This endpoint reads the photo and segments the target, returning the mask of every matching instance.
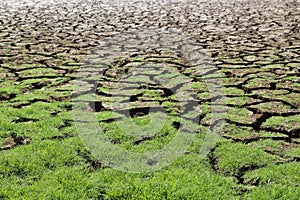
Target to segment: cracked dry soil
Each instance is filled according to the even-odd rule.
[[[71,102],[72,81],[78,78],[77,70],[87,64],[83,62],[103,40],[126,31],[151,28],[177,29],[184,35],[191,36],[196,44],[207,51],[213,63],[221,73],[226,98],[226,124],[222,131],[222,137],[234,144],[241,143],[249,145],[264,141],[273,141],[277,143],[277,147],[266,145],[262,147],[265,153],[279,157],[278,163],[299,162],[300,154],[286,155],[287,150],[300,148],[300,71],[300,1],[294,1],[213,1],[152,1],[85,1],[50,1],[46,3],[35,1],[25,1],[18,0],[11,2],[2,0],[0,7],[0,92],[1,106],[17,110],[25,109],[38,102],[49,104],[56,102]],[[89,80],[96,88],[95,93],[104,101],[88,102],[96,112],[108,111],[104,103],[114,96],[107,90],[100,90],[109,87],[118,77],[118,73],[126,73],[137,61],[133,59],[138,57],[143,60],[173,65],[178,72],[190,78],[192,84],[202,83],[206,79],[212,79],[209,74],[201,76],[187,63],[176,62],[157,53],[136,54],[122,64],[107,65],[98,80]],[[150,108],[172,101],[170,89],[150,84],[133,95],[129,95],[131,102],[141,102],[140,106],[130,110],[131,116],[147,115]],[[0,136],[6,140],[1,147],[1,153],[19,145],[31,145],[28,138],[57,140],[77,136],[67,132],[62,135],[44,136],[40,138],[30,136],[16,136],[4,128]],[[211,100],[206,89],[200,86],[193,89],[202,110],[199,124],[207,128],[211,122],[209,118]],[[257,185],[257,182],[245,182],[243,176],[245,172],[265,167],[249,164],[240,167],[231,177],[237,177],[239,183]],[[12,123],[36,124],[41,118],[14,116],[10,118]],[[218,162],[221,158],[214,154],[218,146],[209,155],[213,170],[219,171]],[[58,110],[46,111],[53,117],[71,109],[67,103]],[[134,142],[135,146],[147,140],[153,140],[156,136],[144,136]],[[64,119],[58,130],[72,126],[72,120]],[[159,94],[153,99],[146,96],[147,90]],[[110,123],[119,119],[104,119],[100,122]],[[89,156],[85,156],[94,166],[98,166]],[[175,108],[168,114],[179,113]]]

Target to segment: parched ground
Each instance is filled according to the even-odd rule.
[[[130,1],[51,1],[19,0],[13,1],[1,0],[0,5],[0,183],[0,199],[296,199],[300,199],[300,43],[300,1],[283,1],[267,0],[257,1]],[[94,111],[100,126],[113,144],[134,152],[145,152],[158,149],[171,142],[180,126],[178,119],[182,115],[181,102],[175,99],[175,87],[183,82],[167,86],[155,84],[156,78],[173,79],[179,74],[187,78],[197,105],[198,116],[185,117],[185,120],[197,119],[194,141],[174,163],[156,172],[140,173],[129,173],[116,170],[108,164],[94,158],[80,139],[72,113],[72,107],[77,100],[84,102]],[[201,72],[182,57],[151,49],[146,51],[135,49],[135,54],[129,54],[111,63],[104,62],[97,53],[103,42],[130,31],[149,30],[176,30],[190,39],[190,43],[206,51],[210,62],[215,68],[208,68]],[[108,106],[117,99],[121,102],[130,99],[130,107],[119,109],[130,113],[133,122],[143,126],[149,124],[150,109],[164,108],[169,117],[163,127],[155,133],[129,134],[118,126],[125,118],[121,111],[116,117]],[[205,158],[200,158],[198,154],[210,125],[218,123],[210,118],[214,106],[226,110],[225,123],[218,141]],[[124,88],[135,89],[118,95],[114,93],[121,76],[127,73],[139,64],[173,68],[173,73],[164,73],[153,67],[150,71],[134,74],[142,79],[126,80]],[[79,80],[83,73],[91,73],[101,65],[101,69],[97,76],[87,77],[85,82],[91,85],[88,91],[96,94],[96,99],[88,100],[85,92],[74,92],[74,81]],[[213,105],[220,96],[212,96],[205,83],[214,80],[222,80],[226,105]],[[112,45],[108,53],[118,51]],[[156,160],[146,163],[150,166],[155,165]],[[219,76],[212,76],[218,70]]]

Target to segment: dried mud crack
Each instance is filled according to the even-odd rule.
[[[110,168],[100,161],[93,159],[91,153],[83,150],[76,128],[75,123],[88,123],[85,119],[72,121],[72,106],[77,102],[84,103],[96,116],[96,120],[112,143],[128,150],[139,152],[158,149],[171,141],[176,131],[180,130],[185,121],[192,121],[198,128],[194,133],[196,138],[187,156],[196,155],[202,143],[205,132],[212,124],[217,126],[218,120],[212,122],[211,115],[214,106],[221,110],[226,110],[225,125],[221,132],[221,138],[208,156],[210,169],[219,179],[231,177],[241,190],[229,188],[226,190],[239,193],[237,197],[253,198],[253,195],[268,193],[270,187],[279,187],[278,191],[288,189],[290,198],[299,199],[300,138],[300,1],[285,0],[275,1],[192,1],[188,3],[181,1],[125,1],[121,3],[114,1],[84,1],[76,0],[65,2],[50,1],[46,3],[29,0],[17,0],[13,2],[4,0],[0,5],[0,161],[0,184],[7,177],[12,177],[11,184],[23,173],[43,181],[44,174],[39,171],[53,172],[63,165],[70,170],[84,163],[91,167],[93,172],[105,173]],[[197,66],[191,64],[181,55],[173,54],[161,48],[166,41],[154,41],[162,44],[157,48],[140,49],[133,45],[129,48],[112,46],[102,49],[103,42],[111,40],[120,35],[138,30],[144,31],[149,29],[176,30],[191,40],[200,50],[204,50],[214,68],[205,68],[208,63],[201,63]],[[123,124],[128,130],[132,129],[130,134],[118,127],[126,118],[130,118],[137,124],[146,127],[151,116],[159,117],[164,112],[168,117],[166,124],[154,133],[140,132]],[[226,98],[226,104],[212,105],[221,99],[221,95],[211,96],[206,83],[218,80],[222,80],[223,93]],[[57,161],[50,162],[46,152],[53,152],[51,145],[58,149],[58,154],[64,156],[63,150],[68,152],[71,158],[64,158],[70,163]],[[41,155],[33,154],[33,163],[40,163],[45,168],[31,169],[31,165],[21,164],[30,162],[28,149],[39,152],[38,148],[43,149]],[[84,73],[93,75],[86,76],[84,81],[89,87],[84,91],[74,91],[74,81],[81,80]],[[177,92],[187,85],[191,86],[189,100],[181,100],[175,97]],[[164,86],[156,81],[161,77],[169,81],[179,76],[187,77],[186,81]],[[119,52],[123,48],[124,56],[109,62],[103,60],[108,53]],[[121,77],[129,76],[132,69],[144,69],[136,71],[133,79]],[[11,194],[0,192],[0,198],[14,198]],[[148,160],[149,166],[155,166],[157,160]],[[101,190],[100,196],[105,195],[109,187]],[[123,197],[116,195],[113,191],[114,198],[127,198],[125,191]],[[151,175],[145,175],[140,181],[148,180]],[[96,95],[93,100],[87,96],[92,93]],[[169,38],[176,43],[180,38]],[[8,169],[13,165],[17,170]],[[166,68],[173,69],[172,74]],[[179,196],[170,196],[176,200]],[[184,121],[180,123],[180,116]],[[218,72],[219,76],[213,77]]]

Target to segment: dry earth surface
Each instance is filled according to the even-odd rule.
[[[265,0],[259,1],[125,1],[25,1],[21,0],[9,1],[1,0],[0,5],[0,143],[0,199],[43,198],[76,199],[75,194],[84,199],[157,199],[161,198],[178,199],[212,199],[216,194],[215,199],[300,199],[300,75],[300,2],[288,0],[284,1]],[[112,86],[122,74],[131,70],[136,64],[148,62],[164,64],[174,68],[177,73],[189,78],[199,106],[199,142],[193,145],[183,156],[183,165],[176,163],[163,171],[140,175],[138,183],[131,175],[120,174],[91,156],[89,152],[79,140],[72,115],[72,93],[75,80],[81,77],[78,69],[88,72],[101,66],[101,73],[87,81],[97,95],[98,100],[86,102],[96,111],[100,123],[109,130],[114,122],[123,118],[112,118],[106,103],[113,101]],[[211,76],[216,71],[205,71],[199,74],[199,70],[176,57],[152,50],[143,52],[136,48],[136,54],[129,54],[118,62],[111,64],[98,63],[100,56],[95,60],[96,51],[104,42],[127,31],[144,31],[150,29],[176,30],[206,51],[211,63],[220,71],[220,76],[216,77]],[[215,187],[224,188],[215,193],[216,188],[200,190],[202,179],[191,180],[181,187],[179,181],[185,183],[179,175],[173,179],[175,186],[167,182],[167,172],[176,174],[178,168],[194,169],[189,162],[194,162],[202,141],[205,130],[213,123],[210,119],[212,102],[219,98],[209,94],[204,82],[214,79],[222,79],[224,92],[226,96],[226,106],[220,105],[226,109],[226,123],[222,130],[220,140],[210,152],[206,161],[201,161],[213,178],[208,178]],[[181,116],[170,88],[156,85],[149,80],[145,85],[140,87],[131,94],[122,95],[137,104],[128,111],[135,118],[147,116],[151,107],[163,106],[171,117]],[[151,143],[171,136],[164,133],[153,135],[142,135],[133,138],[111,134],[111,141],[117,145],[131,143],[132,147]],[[178,129],[178,123],[171,119],[170,129]],[[85,184],[81,192],[73,183]],[[91,176],[96,181],[91,183],[84,179]],[[148,192],[145,180],[151,181]],[[148,74],[137,74],[137,76],[150,76],[151,70]],[[114,52],[114,46],[107,51]],[[65,174],[75,174],[73,178]],[[154,78],[157,74],[151,74]],[[76,97],[82,94],[76,93]]]

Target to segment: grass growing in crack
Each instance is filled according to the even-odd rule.
[[[295,158],[299,160],[300,158],[300,148],[299,146],[295,146],[297,147],[291,148],[287,150],[285,155],[288,157]]]
[[[295,129],[300,128],[300,115],[292,115],[294,116],[284,117],[278,116],[274,116],[268,119],[263,125],[263,126],[270,127],[278,128],[283,127],[289,129]]]
[[[10,108],[12,107],[1,108],[0,111],[1,122],[0,135],[7,137],[11,134],[15,134],[19,136],[25,137],[29,137],[33,139],[37,139],[48,138],[53,136],[60,135],[58,128],[64,125],[64,121],[72,119],[72,115],[68,112],[63,111],[63,106],[67,105],[66,102],[44,103],[46,102],[37,102],[22,108]],[[55,114],[55,116],[52,115]]]
[[[175,134],[180,134],[172,125],[173,120],[161,121],[162,120],[157,121],[159,116],[151,116],[156,114],[150,114],[150,116],[136,117],[135,118],[123,119],[126,122],[119,121],[108,123],[100,123],[100,127],[105,130],[105,134],[112,142],[117,144],[121,148],[135,152],[144,152],[157,150],[161,148],[171,141]],[[137,146],[136,141],[141,141]]]
[[[237,174],[242,167],[246,166],[261,167],[273,162],[280,158],[270,155],[266,153],[262,150],[255,148],[246,144],[238,143],[225,142],[216,149],[215,154],[217,161],[218,159],[217,166],[218,168],[220,173],[224,174],[231,175]]]
[[[300,188],[300,178],[299,174],[300,168],[299,164],[296,162],[290,162],[288,163],[284,163],[279,165],[273,164],[271,164],[266,167],[252,171],[246,173],[244,176],[246,182],[250,182],[254,180],[258,180],[258,184],[264,185],[262,184],[271,185],[277,184],[284,185],[288,185],[296,188]]]

